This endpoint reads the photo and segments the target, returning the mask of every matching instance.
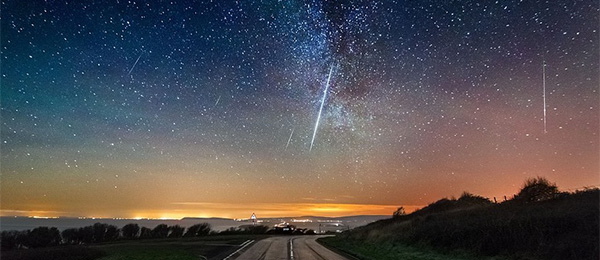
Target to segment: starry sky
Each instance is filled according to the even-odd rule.
[[[32,1],[2,0],[1,21],[1,215],[136,217],[172,217],[195,216],[247,217],[254,211],[260,216],[313,215],[391,214],[398,205],[411,209],[467,191],[491,198],[515,195],[526,178],[543,175],[564,190],[599,185],[599,4],[597,0],[567,1],[357,1],[351,0],[329,1],[304,0],[225,1]],[[544,78],[546,113],[544,117]]]

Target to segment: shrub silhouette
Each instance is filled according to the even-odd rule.
[[[97,243],[103,242],[112,241],[117,239],[119,234],[119,229],[115,226],[102,223],[95,223],[92,227],[93,233],[93,237],[92,242]]]
[[[7,251],[24,248],[36,248],[61,245],[82,245],[107,242],[117,240],[122,237],[130,239],[138,237],[141,239],[158,238],[181,238],[184,234],[185,228],[178,225],[169,226],[165,224],[159,224],[153,229],[145,227],[141,227],[137,224],[131,223],[124,226],[121,234],[121,230],[115,226],[103,223],[95,223],[94,225],[77,228],[70,228],[60,232],[56,227],[39,227],[32,230],[20,231],[1,231],[0,236],[1,250]],[[211,230],[210,224],[206,223],[201,223],[192,226],[185,232],[185,236],[189,237],[206,236],[219,233]],[[233,228],[231,233],[251,233],[261,234],[266,232],[270,228],[266,226],[252,226],[239,229]]]
[[[231,227],[223,231],[222,231],[218,233],[224,235],[241,234],[264,234],[268,232],[270,228],[269,226],[261,225],[242,225],[244,226],[236,227]]]
[[[457,204],[461,207],[476,206],[484,205],[488,205],[492,203],[490,200],[484,197],[477,195],[472,194],[467,192],[463,192],[462,196],[457,200]]]
[[[174,238],[178,238],[183,236],[185,230],[186,229],[178,225],[173,225],[175,226],[170,226],[169,229],[170,233],[169,233],[168,237]]]
[[[100,223],[96,223],[91,226],[87,226],[80,228],[74,228],[66,229],[61,233],[62,237],[62,243],[74,245],[81,244],[99,243],[118,240],[120,236],[120,230],[116,226],[105,224]]]
[[[50,228],[46,227],[38,227],[28,232],[26,246],[32,248],[51,246],[60,244],[61,240],[60,233],[58,229],[54,227]]]
[[[515,198],[516,201],[525,202],[525,203],[536,202],[551,199],[556,197],[559,193],[557,186],[553,183],[550,183],[546,178],[540,177],[527,179],[522,188]]]
[[[140,234],[139,238],[140,237],[142,239],[152,238],[152,229],[145,227],[141,227]]]
[[[66,229],[62,231],[61,235],[62,235],[63,242],[66,244],[72,244],[70,245],[79,244],[81,243],[79,232],[79,229],[75,228],[69,228],[71,229]]]
[[[1,249],[4,250],[9,250],[19,248],[22,244],[24,235],[22,231],[17,231],[13,230],[11,231],[2,231],[1,234]]]
[[[105,237],[106,229],[108,225],[106,224],[96,223],[92,226],[93,230],[93,242],[96,243],[105,241]]]
[[[400,206],[397,210],[393,212],[393,218],[398,218],[398,217],[406,215],[406,213],[404,209],[404,207]]]
[[[261,225],[252,225],[250,226],[244,227],[243,230],[244,230],[248,233],[257,234],[263,234],[267,232],[270,228],[269,226]]]
[[[427,215],[435,213],[440,213],[452,211],[463,210],[480,207],[490,206],[492,203],[490,200],[484,197],[472,194],[464,191],[459,199],[450,199],[444,198],[432,203],[427,206],[410,214],[413,215]],[[394,215],[397,219],[399,216]]]
[[[139,235],[140,228],[138,224],[131,223],[124,226],[123,226],[122,230],[122,234],[124,238],[130,239],[138,237],[138,233]]]
[[[158,224],[152,231],[152,237],[155,238],[166,238],[168,235],[169,231],[169,227],[165,224]]]
[[[78,233],[78,238],[80,242],[81,243],[88,244],[93,242],[94,240],[94,230],[93,226],[87,226],[85,227],[79,228]]]
[[[120,234],[120,229],[113,225],[108,225],[106,230],[105,237],[105,241],[113,241],[118,239]]]
[[[184,237],[188,237],[205,236],[210,234],[211,228],[210,224],[206,223],[200,223],[202,224],[197,224],[189,227],[187,231],[184,235]]]

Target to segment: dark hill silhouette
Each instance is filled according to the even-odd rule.
[[[359,250],[368,247],[371,252],[377,252],[379,256],[387,249],[406,245],[430,248],[442,252],[466,251],[478,256],[499,256],[511,259],[595,259],[599,259],[599,221],[600,193],[597,188],[569,193],[561,193],[551,184],[544,179],[539,178],[527,181],[516,199],[497,204],[481,197],[465,193],[458,199],[442,199],[410,214],[378,221],[342,234],[336,237],[322,240],[322,242],[339,248],[362,259],[370,259],[370,255],[364,255],[365,250]]]

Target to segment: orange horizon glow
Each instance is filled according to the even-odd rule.
[[[228,203],[206,203],[182,202],[172,204],[179,206],[201,206],[203,209],[191,209],[177,208],[166,210],[155,209],[151,210],[133,210],[128,213],[113,214],[109,213],[87,214],[77,214],[77,212],[44,211],[28,210],[7,210],[3,209],[0,215],[4,217],[13,216],[47,218],[65,217],[98,218],[148,219],[175,220],[185,218],[215,218],[248,219],[253,212],[260,218],[294,217],[307,216],[338,217],[357,215],[390,215],[400,206],[392,205],[357,204],[313,203],[252,203],[243,205]],[[411,205],[402,207],[409,213],[423,207],[422,206]]]
[[[398,207],[402,206],[408,214],[440,199],[460,196],[461,192],[443,196],[432,195],[438,199],[429,199],[421,205],[392,204],[332,203],[302,202],[290,203],[275,202],[271,203],[257,202],[240,203],[226,202],[200,202],[186,201],[165,203],[161,205],[147,206],[143,208],[138,208],[142,205],[119,205],[113,208],[107,206],[116,204],[103,205],[98,203],[95,207],[81,207],[57,203],[32,203],[30,208],[21,207],[4,203],[0,211],[0,216],[7,217],[17,216],[22,217],[50,218],[63,217],[98,219],[142,219],[169,220],[187,218],[214,218],[247,219],[254,213],[260,218],[294,217],[309,216],[338,217],[356,215],[391,215]],[[499,203],[504,199],[502,194],[507,194],[508,198],[517,193],[520,186],[515,185],[512,191],[506,191],[500,188],[493,190],[486,194],[471,192],[477,195],[481,195],[490,199],[497,198]],[[306,201],[317,200],[314,198],[301,198]],[[558,189],[571,192],[576,188],[564,189]],[[589,185],[588,187],[597,187],[600,185]]]

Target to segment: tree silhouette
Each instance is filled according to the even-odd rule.
[[[94,230],[93,226],[88,226],[80,228],[79,227],[78,234],[78,238],[81,243],[88,244],[93,242],[94,240]]]
[[[169,227],[165,224],[158,224],[152,231],[152,237],[155,238],[166,238],[168,235],[169,231]]]
[[[189,227],[184,235],[184,237],[193,237],[197,236],[198,231],[200,227],[199,226],[198,224],[194,225]]]
[[[171,237],[178,238],[183,236],[184,232],[185,229],[182,227],[178,225],[174,225],[169,227],[170,233],[168,237]]]
[[[54,227],[50,228],[46,227],[39,227],[32,230],[27,235],[27,241],[26,246],[32,248],[51,246],[60,244],[61,240],[60,233],[58,229]]]
[[[25,230],[27,231],[22,231],[18,232],[16,238],[17,248],[21,248],[26,245],[28,240],[28,236],[30,232],[30,230]]]
[[[211,228],[210,224],[206,223],[200,223],[202,224],[197,224],[189,227],[187,231],[184,235],[184,237],[207,236],[206,235],[210,234]]]
[[[140,234],[140,238],[144,239],[148,238],[152,238],[152,229],[145,227],[141,227]]]
[[[550,183],[546,178],[541,177],[527,179],[522,188],[515,198],[515,200],[527,203],[541,201],[551,199],[556,197],[559,193],[557,186],[553,183]]]
[[[119,229],[115,226],[102,223],[96,223],[92,226],[93,232],[93,242],[96,243],[110,241],[118,239]]]
[[[13,230],[9,231],[2,231],[1,234],[1,241],[0,243],[2,250],[9,250],[19,248],[22,244],[23,239],[21,238],[24,236],[23,231],[18,231]]]
[[[132,239],[137,237],[140,231],[140,228],[138,224],[131,223],[126,225],[122,228],[123,237],[128,239]]]
[[[93,241],[94,243],[103,242],[105,241],[106,230],[108,225],[106,224],[98,223],[96,223],[92,226],[93,230]]]
[[[77,244],[81,243],[79,232],[79,229],[75,228],[69,228],[71,229],[66,229],[62,231],[61,235],[62,235],[63,242],[67,244]]]
[[[105,241],[114,241],[118,239],[119,237],[120,231],[116,226],[112,225],[108,225],[106,230],[105,237]]]

